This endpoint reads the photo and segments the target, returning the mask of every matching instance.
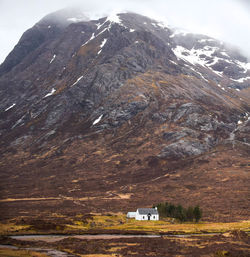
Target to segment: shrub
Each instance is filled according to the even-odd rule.
[[[197,222],[201,219],[202,215],[202,210],[200,209],[198,205],[196,207],[195,205],[193,212],[196,223]]]
[[[195,219],[196,223],[197,222],[201,219],[202,215],[202,211],[198,205],[194,207],[190,206],[187,208],[185,208],[181,205],[176,205],[166,202],[164,203],[160,203],[156,205],[156,206],[161,217],[168,217],[175,218],[181,221],[181,222],[186,221],[192,221]]]

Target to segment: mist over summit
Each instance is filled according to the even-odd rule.
[[[91,19],[95,19],[106,16],[115,10],[117,13],[126,11],[135,12],[159,20],[167,20],[172,27],[177,27],[184,28],[192,33],[204,34],[221,40],[227,42],[240,48],[244,55],[250,55],[248,46],[249,38],[250,21],[249,10],[249,4],[247,1],[229,0],[222,0],[218,1],[214,0],[208,2],[196,0],[187,1],[183,0],[172,1],[168,0],[144,1],[140,0],[130,1],[115,1],[101,2],[96,0],[90,1],[54,0],[53,2],[46,0],[41,1],[23,0],[1,0],[1,9],[0,22],[1,26],[0,35],[2,39],[0,43],[1,50],[0,63],[4,59],[17,42],[23,32],[37,22],[37,21],[48,13],[70,6],[77,6],[78,9],[82,9]],[[19,17],[19,19],[11,19],[11,17]]]
[[[63,10],[46,16],[23,34],[18,43],[0,67],[0,146],[2,171],[1,176],[1,199],[39,198],[44,199],[57,198],[56,202],[50,203],[41,201],[39,206],[49,213],[52,208],[56,208],[62,213],[72,216],[72,210],[80,212],[123,211],[140,205],[149,206],[154,202],[164,201],[166,196],[172,201],[185,203],[184,194],[193,204],[199,204],[204,208],[208,219],[224,220],[232,217],[247,218],[247,211],[249,186],[246,179],[249,162],[250,90],[250,64],[245,56],[236,49],[229,48],[222,41],[202,34],[188,33],[174,29],[162,22],[139,14],[127,12],[91,19],[77,11],[74,15],[71,11]],[[1,210],[7,219],[20,214],[28,207],[28,216],[33,214],[33,204],[31,200],[24,208],[14,201]]]

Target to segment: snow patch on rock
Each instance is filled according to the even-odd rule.
[[[100,47],[100,51],[99,49],[98,55],[101,53],[102,49],[106,43],[107,41],[107,39],[104,39],[101,44]]]
[[[16,104],[17,103],[13,103],[12,105],[5,109],[5,112],[13,108]]]
[[[219,76],[223,76],[223,72],[219,72],[214,70],[209,66],[211,66],[218,62],[219,60],[224,59],[215,56],[211,56],[220,48],[216,47],[206,46],[204,48],[200,49],[195,49],[193,48],[190,50],[179,45],[172,49],[172,50],[178,59],[182,59],[183,61],[191,63],[193,65],[200,65],[206,68],[208,68]],[[208,57],[213,58],[213,62],[211,63],[205,58]]]
[[[43,97],[46,98],[54,94],[56,91],[53,87],[51,91],[52,92],[50,92]]]
[[[95,38],[95,33],[92,33],[92,34],[89,40],[83,44],[81,45],[84,46],[89,43],[89,42]]]
[[[79,77],[71,86],[72,87],[78,83],[83,77],[83,76]]]
[[[237,60],[235,62],[240,68],[244,69],[244,73],[245,73],[249,72],[247,71],[250,70],[250,63],[247,63],[241,62]]]
[[[121,20],[120,19],[120,18],[117,13],[115,13],[111,14],[111,15],[107,17],[106,22],[109,21],[112,23],[117,23],[121,25],[123,25]]]
[[[103,114],[101,115],[94,121],[92,125],[97,125],[95,124],[99,123],[103,116]]]
[[[50,61],[50,64],[55,60],[56,56],[55,53]]]
[[[245,82],[245,81],[250,79],[250,77],[244,77],[246,78],[242,78],[235,80],[237,79],[230,79],[236,82],[241,83]]]

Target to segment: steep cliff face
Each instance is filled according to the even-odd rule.
[[[229,49],[224,43],[202,35],[187,34],[170,28],[159,22],[137,14],[128,13],[118,14],[90,21],[78,12],[73,18],[70,12],[64,11],[47,16],[24,34],[17,45],[0,67],[0,83],[1,101],[0,105],[1,167],[7,171],[1,173],[2,198],[11,198],[54,196],[65,196],[78,203],[77,207],[88,210],[124,208],[141,204],[151,205],[153,202],[166,199],[185,202],[183,195],[188,194],[190,201],[202,204],[206,202],[208,210],[221,210],[222,197],[214,200],[214,194],[223,194],[228,197],[225,204],[235,203],[235,215],[245,217],[244,206],[247,200],[243,200],[247,192],[246,172],[249,168],[249,135],[250,64],[245,57],[235,50]],[[235,197],[235,193],[240,187],[244,190]],[[230,173],[231,166],[235,169]],[[106,205],[108,199],[110,205]]]

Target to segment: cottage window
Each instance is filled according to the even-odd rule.
[[[155,219],[155,216],[153,216],[153,219]]]
[[[143,220],[145,218],[143,215]]]

